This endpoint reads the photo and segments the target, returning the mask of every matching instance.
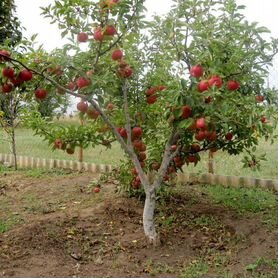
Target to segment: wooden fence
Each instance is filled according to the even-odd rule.
[[[221,184],[225,186],[231,186],[238,187],[242,186],[249,187],[258,187],[267,188],[278,192],[278,179],[275,180],[271,179],[263,179],[251,177],[230,176],[226,176],[211,174],[179,173],[177,176],[177,182],[182,183],[192,183],[215,184]],[[23,156],[18,156],[18,168],[45,168],[50,169],[57,168],[70,169],[74,171],[85,171],[93,173],[108,173],[112,171],[114,167],[111,165],[98,165],[91,163],[80,162],[67,160],[49,159],[38,158]],[[0,154],[0,163],[8,165],[13,165],[13,156],[9,154]]]

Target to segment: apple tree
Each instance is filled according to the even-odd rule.
[[[201,160],[200,153],[209,150],[213,151],[222,150],[234,155],[247,151],[251,156],[251,163],[258,163],[253,152],[260,136],[267,138],[274,132],[277,110],[272,104],[271,93],[264,88],[264,81],[273,57],[277,51],[277,40],[267,37],[267,29],[256,24],[247,22],[241,12],[242,6],[237,6],[234,0],[221,1],[201,0],[175,1],[175,5],[165,18],[156,17],[150,22],[144,18],[144,0],[106,0],[94,1],[64,0],[43,9],[44,15],[58,24],[63,36],[70,36],[69,43],[64,46],[57,58],[56,69],[63,68],[63,74],[59,75],[45,71],[43,57],[35,67],[28,60],[21,64],[35,75],[41,87],[35,93],[36,97],[43,101],[47,93],[44,86],[55,87],[62,93],[80,98],[77,108],[83,117],[88,120],[84,126],[66,127],[49,122],[35,112],[28,119],[29,124],[38,134],[47,138],[54,147],[72,154],[77,146],[87,147],[99,144],[110,146],[113,141],[118,141],[129,160],[129,186],[135,190],[143,190],[145,194],[145,204],[143,214],[144,232],[149,241],[155,244],[159,242],[159,236],[155,227],[155,203],[157,191],[166,185],[185,164],[193,163],[197,164]],[[6,63],[17,60],[1,54]]]
[[[35,50],[33,42],[36,36],[33,36],[30,41],[22,40],[13,45],[9,45],[9,40],[4,41],[0,51],[0,99],[1,105],[0,109],[1,113],[0,122],[0,126],[4,132],[10,145],[11,151],[14,157],[14,166],[16,170],[17,168],[16,134],[15,136],[16,129],[21,122],[24,110],[36,110],[40,111],[42,116],[53,116],[56,112],[55,110],[65,110],[69,104],[68,96],[61,96],[53,86],[46,85],[46,88],[55,92],[56,98],[46,97],[45,98],[44,106],[40,101],[40,97],[43,92],[40,88],[41,80],[37,79],[34,73],[38,63],[40,63],[38,57],[42,58],[45,62],[40,68],[44,71],[51,69],[53,57],[55,53],[48,54],[40,48]],[[32,70],[28,69],[25,65],[27,61]],[[35,98],[31,97],[34,95],[29,92],[34,92]]]

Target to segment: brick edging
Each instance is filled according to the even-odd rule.
[[[267,188],[278,192],[278,179],[263,179],[251,177],[229,176],[210,174],[182,173],[177,174],[177,182],[182,183],[186,183],[191,182],[195,183],[216,184],[221,184],[225,186],[232,186],[237,187],[241,186],[252,187],[258,187]],[[51,169],[56,168],[69,169],[77,171],[81,171],[81,170],[93,173],[108,173],[112,171],[114,167],[111,165],[106,165],[102,164],[98,165],[93,163],[80,162],[68,160],[50,159],[38,158],[34,157],[22,156],[18,156],[18,168],[44,168]],[[9,154],[0,154],[0,163],[7,163],[12,165],[14,160],[13,155]]]
[[[69,160],[49,159],[33,157],[23,156],[17,156],[18,168],[41,168],[54,169],[52,168],[70,169],[76,171],[85,171],[93,173],[107,173],[112,171],[113,167],[112,165],[108,165],[100,164],[99,165],[92,163],[81,162]],[[0,163],[8,163],[9,165],[13,165],[14,157],[10,154],[0,154]]]

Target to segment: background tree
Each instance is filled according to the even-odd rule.
[[[0,4],[0,45],[14,46],[17,43],[21,40],[22,36],[22,29],[20,25],[19,19],[15,16],[15,12],[16,8],[13,0],[3,0]],[[9,107],[9,102],[6,98],[1,95],[0,96],[0,110],[4,112],[4,116],[8,121],[10,116],[10,111],[5,107]]]
[[[0,4],[0,44],[2,45],[8,38],[8,44],[10,45],[14,45],[21,40],[22,36],[21,28],[20,23],[18,19],[15,15],[15,10],[16,8],[13,0],[2,0]]]
[[[263,89],[264,78],[267,74],[267,67],[277,50],[277,40],[263,38],[266,29],[246,21],[240,11],[243,7],[237,6],[234,0],[221,1],[207,0],[178,1],[164,20],[156,16],[155,21],[147,23],[142,15],[144,10],[143,1],[137,0],[103,0],[98,2],[65,0],[63,4],[59,1],[44,9],[44,14],[59,23],[63,36],[70,32],[74,39],[64,46],[59,62],[54,66],[63,66],[63,75],[53,74],[45,71],[46,62],[42,59],[37,65],[26,59],[24,67],[33,72],[35,76],[33,82],[40,83],[40,90],[35,92],[36,98],[42,101],[49,95],[55,95],[47,89],[53,86],[66,93],[80,98],[77,108],[84,116],[93,121],[82,126],[65,127],[49,123],[37,113],[31,115],[28,120],[31,127],[40,135],[46,137],[55,148],[64,150],[72,154],[76,146],[85,146],[100,144],[110,145],[113,140],[118,141],[128,157],[130,175],[129,186],[135,190],[143,189],[145,194],[145,203],[143,215],[143,224],[146,237],[153,243],[160,242],[154,220],[156,194],[186,164],[199,162],[201,152],[222,150],[234,155],[246,151],[250,153],[252,162],[257,161],[252,153],[258,143],[258,136],[269,137],[273,131],[277,114],[275,107],[263,105],[264,97],[261,93]],[[19,63],[18,59],[8,58],[8,62]],[[82,42],[85,46],[79,47]]]

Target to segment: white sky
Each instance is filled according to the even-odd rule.
[[[59,32],[55,26],[49,24],[49,19],[44,19],[40,14],[41,12],[39,7],[48,5],[54,2],[54,0],[14,0],[17,7],[17,13],[19,18],[26,30],[25,34],[30,36],[31,34],[38,33],[38,41],[43,44],[46,49],[49,50],[62,45]],[[268,27],[272,32],[273,36],[278,37],[278,22],[277,18],[278,6],[278,0],[237,0],[238,4],[246,5],[246,9],[245,14],[248,19],[252,21],[258,21],[262,25]],[[149,10],[149,14],[155,13],[160,14],[166,13],[169,9],[172,3],[172,0],[146,0],[146,6]]]

